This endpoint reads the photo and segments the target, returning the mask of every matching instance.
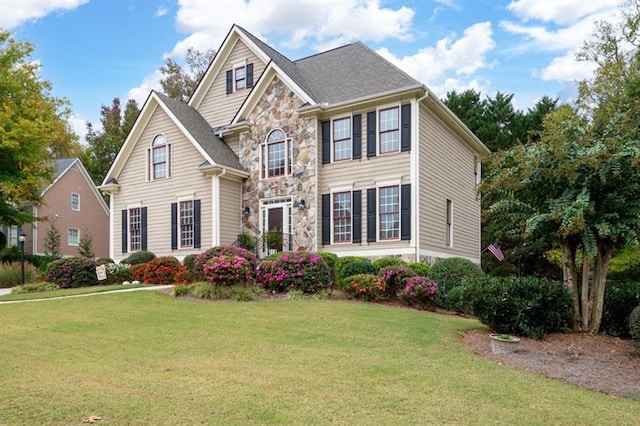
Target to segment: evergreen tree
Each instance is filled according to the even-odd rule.
[[[54,257],[59,257],[60,255],[61,236],[55,220],[54,218],[53,220],[49,221],[49,226],[45,238],[45,254]]]
[[[91,258],[94,258],[95,256],[92,245],[92,236],[86,227],[79,242],[78,252],[80,256]]]

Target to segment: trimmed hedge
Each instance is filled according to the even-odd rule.
[[[375,260],[371,263],[377,268],[379,273],[382,273],[384,268],[385,269],[392,266],[405,266],[408,264],[404,260],[398,257],[384,257]]]
[[[483,276],[484,274],[479,265],[467,259],[458,257],[453,257],[439,260],[430,268],[428,276],[430,280],[438,284],[438,295],[436,299],[438,305],[447,309],[451,308],[447,302],[447,295],[452,288],[462,285],[465,278],[475,278]]]
[[[606,283],[602,321],[600,330],[605,333],[613,336],[626,337],[630,337],[629,325],[628,320],[632,310],[640,304],[640,282],[629,281],[625,282],[610,282]]]
[[[378,274],[378,269],[373,264],[369,258],[358,256],[346,256],[339,258],[336,264],[336,277],[341,287],[342,285],[341,281],[351,276],[361,274]]]
[[[143,264],[148,262],[155,258],[156,258],[155,254],[149,251],[143,251],[138,251],[134,252],[126,258],[119,263],[123,263],[131,265]]]
[[[428,277],[429,275],[430,269],[430,265],[426,263],[420,262],[413,262],[407,264],[408,268],[416,275],[418,275],[424,277]]]

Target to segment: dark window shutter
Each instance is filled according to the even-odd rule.
[[[352,123],[352,159],[361,159],[362,137],[362,116],[359,114],[353,116]]]
[[[147,207],[142,207],[141,210],[141,250],[147,250]]]
[[[171,206],[171,249],[175,251],[178,247],[178,207],[177,203],[172,203]]]
[[[376,129],[377,113],[374,111],[367,113],[367,157],[376,157]]]
[[[321,121],[322,155],[322,164],[326,164],[330,163],[331,154],[330,131],[331,126],[330,125],[330,121]]]
[[[330,194],[323,194],[322,197],[322,245],[329,245],[331,240],[331,209]]]
[[[233,92],[233,72],[232,70],[228,70],[227,72],[226,70],[226,93],[229,94]]]
[[[367,190],[367,242],[375,242],[377,238],[376,237],[376,211],[377,201],[376,188],[372,188]]]
[[[194,248],[201,248],[201,200],[194,200]]]
[[[125,208],[125,210],[122,210],[122,223],[121,232],[122,236],[121,240],[122,242],[122,253],[127,253],[128,251],[128,212]]]
[[[253,64],[251,63],[246,65],[246,87],[249,88],[253,86]]]
[[[401,151],[411,151],[411,104],[406,104],[401,106]]]
[[[401,240],[411,240],[411,184],[405,184],[401,186],[400,213]]]
[[[362,211],[362,190],[357,190],[352,192],[352,243],[361,243],[362,239],[361,231]]]

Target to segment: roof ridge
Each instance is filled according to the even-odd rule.
[[[365,46],[366,48],[366,45],[360,41],[356,41],[354,42],[339,46],[320,52],[297,59],[293,62],[295,63],[326,54],[337,50],[352,46],[353,45],[357,44],[361,44]]]

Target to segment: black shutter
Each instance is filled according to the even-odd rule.
[[[147,250],[147,207],[142,207],[141,210],[141,250]]]
[[[228,70],[227,72],[226,70],[226,93],[229,94],[233,92],[233,72],[232,70]]]
[[[201,248],[201,200],[194,200],[194,248]]]
[[[411,184],[406,184],[401,186],[400,213],[400,220],[401,240],[411,240]]]
[[[323,194],[322,197],[322,245],[329,245],[331,240],[331,209],[330,194]]]
[[[249,88],[253,86],[253,64],[251,63],[246,65],[246,87]]]
[[[362,209],[362,197],[361,190],[357,190],[352,192],[352,243],[361,243],[362,237],[361,233]]]
[[[377,238],[376,237],[376,209],[377,201],[376,188],[372,188],[367,190],[367,242],[375,242]]]
[[[362,116],[359,114],[353,116],[352,123],[352,159],[361,159],[362,137]]]
[[[171,206],[171,249],[175,251],[178,247],[178,207],[177,203],[172,203]]]
[[[411,104],[406,104],[401,106],[401,151],[411,151]]]
[[[367,113],[367,157],[376,157],[376,127],[377,113],[375,111]]]
[[[321,121],[322,154],[322,164],[326,164],[330,163],[331,154],[330,131],[330,121]]]
[[[127,253],[128,249],[128,212],[125,208],[125,210],[122,210],[122,225],[121,229],[122,239],[121,237],[122,245],[122,253]]]

